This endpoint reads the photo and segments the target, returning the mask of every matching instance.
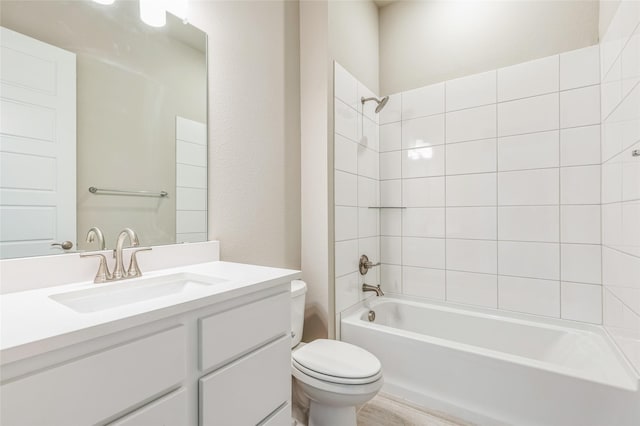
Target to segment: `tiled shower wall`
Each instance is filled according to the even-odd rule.
[[[623,1],[601,43],[602,73],[602,193],[604,316],[604,325],[634,365],[640,372],[640,156],[634,156],[633,152],[640,149],[640,1]]]
[[[374,236],[360,232],[379,221],[380,249],[380,282],[386,291],[462,303],[598,323],[602,317],[600,214],[600,81],[599,50],[596,46],[393,95],[379,117],[379,143],[365,147],[358,131],[357,107],[346,100],[360,84],[340,67],[336,66],[335,147],[336,181],[336,313],[361,299],[357,269],[358,243]],[[379,198],[362,199],[357,183],[362,177],[373,179],[379,178]],[[368,175],[360,165],[368,149],[379,152],[379,171]],[[357,217],[353,210],[340,208],[358,206]],[[344,232],[357,227],[358,234]],[[371,239],[370,252],[377,254]],[[372,205],[383,207],[378,214]]]
[[[365,254],[374,262],[378,261],[380,256],[379,209],[370,207],[379,207],[379,162],[378,115],[374,111],[376,103],[370,102],[362,105],[359,98],[375,96],[372,92],[336,63],[334,75],[335,88],[334,111],[334,140],[335,258],[335,309],[337,313],[354,304],[366,296],[359,290],[363,282],[374,284],[379,283],[379,268],[374,268],[363,278],[358,272],[358,260],[361,254]]]
[[[468,304],[597,323],[601,323],[600,216],[600,104],[599,48],[595,46],[513,66],[449,81],[394,95],[380,117],[380,172],[381,206],[406,208],[381,210],[381,237],[382,285],[389,291]]]

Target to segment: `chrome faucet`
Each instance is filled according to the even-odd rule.
[[[113,252],[116,260],[113,273],[109,271],[105,255],[101,253],[80,254],[81,257],[99,257],[100,261],[98,270],[93,283],[101,283],[109,281],[115,281],[142,276],[142,273],[138,265],[136,256],[139,251],[148,251],[153,249],[149,247],[141,248],[132,252],[128,269],[125,272],[123,262],[123,251],[125,240],[128,237],[133,248],[139,246],[139,240],[135,231],[129,228],[125,228],[118,236],[115,250]],[[95,235],[100,240],[102,234],[98,228],[93,228],[88,232],[87,241]],[[104,242],[101,242],[101,248],[104,249]]]
[[[362,287],[362,291],[365,292],[370,292],[368,291],[375,292],[377,296],[384,296],[384,293],[380,285],[375,286],[364,283],[363,283]]]
[[[86,238],[86,243],[90,243],[95,242],[96,238],[99,246],[99,250],[105,250],[105,241],[104,236],[101,230],[97,227],[92,227],[88,232]]]
[[[123,264],[123,248],[125,240],[128,236],[131,244],[131,247],[135,247],[139,246],[139,240],[136,233],[130,228],[126,228],[121,231],[117,238],[116,248],[114,252],[116,261],[113,274],[113,280],[117,280],[122,279],[127,277],[127,272],[125,272]]]

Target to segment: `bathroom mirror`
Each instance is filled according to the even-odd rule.
[[[151,27],[141,20],[138,1],[119,0],[109,5],[90,0],[3,1],[0,5],[1,40],[2,44],[0,147],[0,258],[10,258],[99,249],[97,242],[85,243],[88,230],[97,226],[103,231],[107,248],[113,248],[118,232],[126,227],[134,228],[144,246],[207,240],[207,79],[206,34],[167,12],[164,27]]]

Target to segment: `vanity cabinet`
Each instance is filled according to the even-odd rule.
[[[290,292],[288,282],[270,289],[246,295],[91,340],[56,353],[49,353],[3,366],[0,394],[0,424],[6,426],[45,425],[50,426],[99,425],[136,426],[200,426],[290,425]]]

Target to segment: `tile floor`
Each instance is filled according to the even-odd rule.
[[[471,426],[471,424],[437,414],[424,411],[405,402],[396,400],[380,394],[374,398],[359,409],[357,419],[358,426]]]

